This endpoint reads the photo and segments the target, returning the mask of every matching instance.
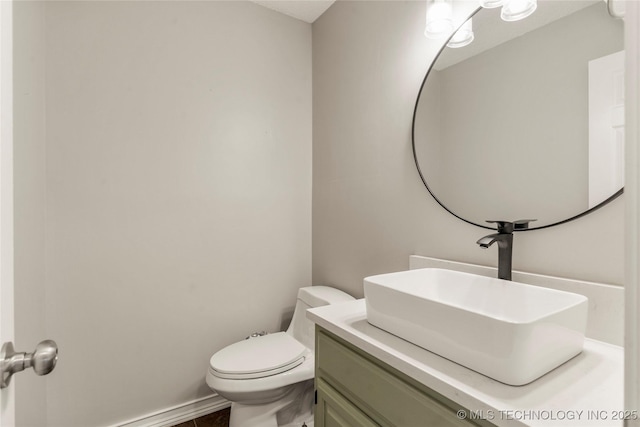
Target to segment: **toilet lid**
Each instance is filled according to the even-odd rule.
[[[241,379],[259,378],[287,371],[301,364],[304,360],[304,354],[307,348],[285,332],[278,332],[237,342],[224,348],[213,355],[210,360],[210,366],[214,374],[220,378]]]

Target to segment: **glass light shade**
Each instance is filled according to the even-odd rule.
[[[484,8],[496,8],[502,6],[504,2],[503,0],[479,0],[480,6]]]
[[[501,16],[502,20],[507,21],[515,21],[523,19],[529,16],[536,10],[537,6],[537,0],[505,0],[501,12]]]
[[[425,36],[432,39],[440,39],[446,37],[453,31],[452,12],[452,7],[451,0],[427,0]]]
[[[458,48],[469,45],[474,39],[474,35],[472,27],[472,18],[469,18],[456,32],[446,45],[449,47],[454,48]]]

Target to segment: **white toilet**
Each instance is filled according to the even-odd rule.
[[[299,288],[295,309],[291,323],[286,332],[275,333],[244,340],[226,347],[216,353],[211,357],[206,379],[208,386],[220,395],[232,402],[229,427],[299,427],[305,424],[309,427],[313,427],[314,371],[315,324],[306,318],[306,309],[353,300],[351,296],[337,289],[325,286]]]

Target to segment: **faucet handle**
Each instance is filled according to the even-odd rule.
[[[514,228],[514,223],[510,222],[511,221],[497,220],[486,220],[487,223],[497,224],[497,229],[498,233],[503,234],[510,234],[513,232]]]
[[[517,220],[513,222],[514,226],[514,230],[525,230],[529,228],[529,223],[535,221],[537,221],[537,219],[524,219],[522,220]]]
[[[525,219],[521,220],[517,220],[512,222],[508,221],[500,220],[486,220],[487,223],[497,224],[497,232],[505,234],[503,233],[509,234],[516,230],[525,230],[529,228],[529,223],[538,220],[534,219]]]

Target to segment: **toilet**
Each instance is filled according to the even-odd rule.
[[[232,402],[229,427],[288,427],[313,426],[315,324],[306,318],[306,309],[342,302],[351,301],[353,297],[337,289],[325,286],[300,287],[292,320],[286,332],[279,332],[251,338],[230,345],[217,352],[211,357],[206,377],[206,381],[209,387],[223,397]]]

